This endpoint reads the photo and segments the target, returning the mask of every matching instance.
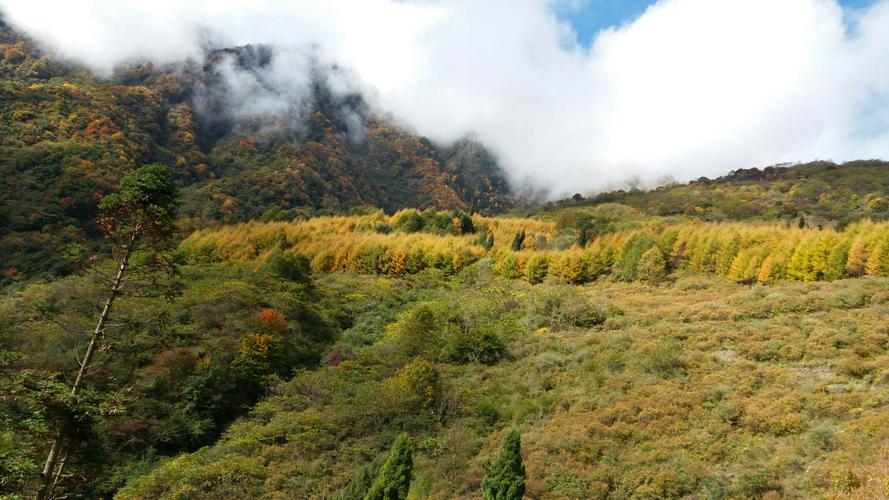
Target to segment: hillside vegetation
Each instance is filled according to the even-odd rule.
[[[550,205],[550,209],[574,206],[593,206],[605,203],[620,203],[634,207],[652,215],[687,215],[713,221],[724,220],[796,220],[801,217],[811,225],[842,226],[860,219],[885,220],[889,217],[889,163],[877,160],[861,160],[841,164],[825,161],[818,161],[793,165],[780,165],[761,168],[741,169],[715,179],[702,178],[686,184],[666,183],[652,190],[633,189],[604,192],[586,198],[581,195]]]
[[[264,45],[208,50],[202,62],[120,67],[107,79],[53,57],[0,21],[0,191],[0,283],[0,499],[37,499],[330,498],[340,500],[451,498],[704,499],[889,498],[889,162],[817,162],[740,170],[720,178],[581,196],[541,205],[523,201],[508,184],[493,155],[471,137],[443,146],[402,128],[340,80],[342,68],[312,61],[308,89],[299,99],[265,79],[276,53]],[[285,102],[286,110],[272,117],[239,112],[227,74],[243,76],[250,94]]]
[[[495,456],[505,431],[514,426],[522,431],[528,498],[778,498],[832,497],[886,484],[868,465],[881,457],[886,443],[889,389],[886,380],[889,297],[885,277],[748,288],[712,279],[685,277],[669,287],[605,282],[579,287],[553,284],[531,285],[491,277],[489,268],[478,266],[452,280],[427,272],[408,280],[329,275],[321,283],[349,289],[357,314],[355,324],[344,331],[320,370],[303,373],[277,386],[269,397],[228,430],[218,444],[169,461],[123,489],[120,498],[240,497],[323,498],[347,489],[364,465],[381,459],[397,434],[407,430],[415,444],[414,498],[477,498],[485,461]],[[458,354],[463,343],[485,350],[468,357]]]
[[[167,296],[138,288],[120,299],[94,379],[82,395],[70,397],[66,376],[76,368],[79,333],[92,323],[102,274],[81,273],[44,283],[9,278],[0,306],[3,335],[0,345],[0,466],[3,491],[30,497],[52,429],[62,424],[74,440],[59,492],[75,499],[114,495],[124,498],[362,498],[393,444],[413,450],[411,496],[418,498],[476,498],[486,469],[507,435],[520,434],[528,498],[799,498],[874,495],[889,481],[880,455],[887,449],[889,314],[889,223],[863,220],[839,228],[789,221],[708,222],[686,215],[657,216],[622,204],[601,204],[527,218],[415,209],[229,225],[199,229],[181,241],[169,257],[181,266]]]
[[[275,251],[290,250],[309,256],[315,272],[354,271],[399,277],[429,268],[455,273],[484,258],[491,262],[494,273],[506,278],[522,278],[534,284],[551,278],[575,284],[590,282],[607,275],[617,280],[659,282],[671,273],[686,271],[720,275],[735,283],[774,283],[782,280],[795,281],[831,280],[847,277],[889,275],[889,223],[857,222],[840,231],[777,223],[714,223],[658,218],[641,218],[633,224],[631,215],[624,220],[625,230],[609,226],[601,233],[575,227],[576,214],[553,223],[534,219],[473,217],[465,228],[457,214],[405,210],[387,217],[381,211],[365,216],[320,217],[301,222],[253,223],[197,231],[183,241],[179,249],[192,260],[246,262],[262,260]],[[611,206],[595,209],[589,219],[601,221],[605,214],[633,213],[632,209]]]
[[[110,79],[99,78],[82,68],[57,60],[0,20],[0,191],[16,195],[0,197],[0,272],[15,276],[64,275],[72,270],[62,255],[72,245],[94,247],[99,233],[95,223],[98,199],[112,191],[119,178],[141,164],[157,161],[169,165],[183,190],[182,212],[192,228],[215,222],[236,222],[254,219],[276,220],[323,211],[343,211],[366,204],[392,211],[407,207],[473,210],[488,213],[511,206],[508,186],[493,156],[482,145],[468,138],[443,147],[401,128],[368,107],[359,94],[335,94],[326,81],[335,68],[318,67],[305,105],[275,118],[242,119],[224,111],[235,100],[221,75],[228,70],[260,79],[265,92],[277,92],[258,76],[276,55],[269,48],[249,46],[210,53],[206,64],[186,63],[172,67],[136,66],[120,68]]]

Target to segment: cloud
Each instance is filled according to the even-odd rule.
[[[202,56],[202,47],[268,43],[288,54],[299,54],[313,46],[321,58],[352,68],[378,106],[435,140],[447,143],[471,131],[495,152],[514,180],[550,187],[556,195],[599,190],[632,178],[651,183],[668,176],[680,180],[724,173],[732,169],[814,159],[889,158],[889,0],[884,0],[863,11],[845,12],[834,0],[661,0],[629,24],[600,32],[589,48],[577,44],[574,31],[554,15],[553,3],[542,0],[471,0],[403,2],[394,0],[214,1],[0,0],[5,17],[54,51],[106,73],[117,64],[147,59],[163,63]],[[296,100],[307,82],[301,57],[292,55],[275,62],[274,85],[294,89],[289,95]],[[244,110],[275,110],[247,83],[241,86]]]

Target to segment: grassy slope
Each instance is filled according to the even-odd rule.
[[[510,344],[512,358],[493,365],[438,363],[455,406],[447,418],[394,408],[386,399],[385,380],[393,372],[392,347],[378,325],[418,300],[454,300],[467,305],[493,295],[521,325],[534,317],[527,304],[544,294],[565,292],[562,287],[473,278],[464,282],[403,281],[335,274],[324,278],[332,286],[352,290],[359,314],[356,325],[366,339],[377,338],[375,346],[358,348],[349,360],[283,384],[246,419],[232,427],[217,445],[174,461],[141,478],[124,491],[123,498],[182,495],[264,495],[281,498],[326,495],[344,486],[357,468],[384,453],[397,431],[408,430],[417,446],[414,492],[418,497],[472,497],[477,495],[483,460],[495,454],[504,430],[516,425],[522,432],[529,498],[674,497],[692,494],[701,497],[758,496],[775,490],[789,497],[825,497],[858,487],[880,487],[865,465],[877,459],[889,434],[889,386],[886,381],[889,303],[886,278],[874,278],[764,287],[742,287],[704,278],[684,277],[664,287],[603,282],[574,288],[596,302],[607,301],[623,310],[595,328],[526,328]]]

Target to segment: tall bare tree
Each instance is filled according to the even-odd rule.
[[[104,197],[99,204],[100,212],[99,225],[110,244],[112,257],[116,265],[116,271],[107,276],[99,276],[106,295],[95,326],[92,331],[85,353],[79,361],[79,368],[71,389],[71,396],[78,396],[105,335],[116,299],[122,294],[125,286],[131,278],[148,276],[153,279],[163,271],[171,271],[173,265],[164,252],[174,231],[174,217],[177,206],[178,192],[168,167],[160,164],[148,164],[121,178],[117,192]],[[36,495],[37,500],[51,498],[64,466],[67,437],[64,424],[59,423],[41,475],[42,485]]]

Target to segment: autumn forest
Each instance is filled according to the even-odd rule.
[[[496,156],[471,134],[451,144],[436,143],[376,109],[359,94],[335,91],[338,67],[316,63],[308,103],[276,118],[242,118],[225,107],[234,90],[223,83],[229,70],[258,71],[274,54],[264,45],[209,51],[204,62],[123,65],[106,77],[51,53],[0,20],[0,412],[0,499],[300,498],[369,499],[442,498],[711,498],[886,498],[889,486],[889,162],[873,160],[779,164],[726,172],[724,176],[559,196],[511,181]]]

